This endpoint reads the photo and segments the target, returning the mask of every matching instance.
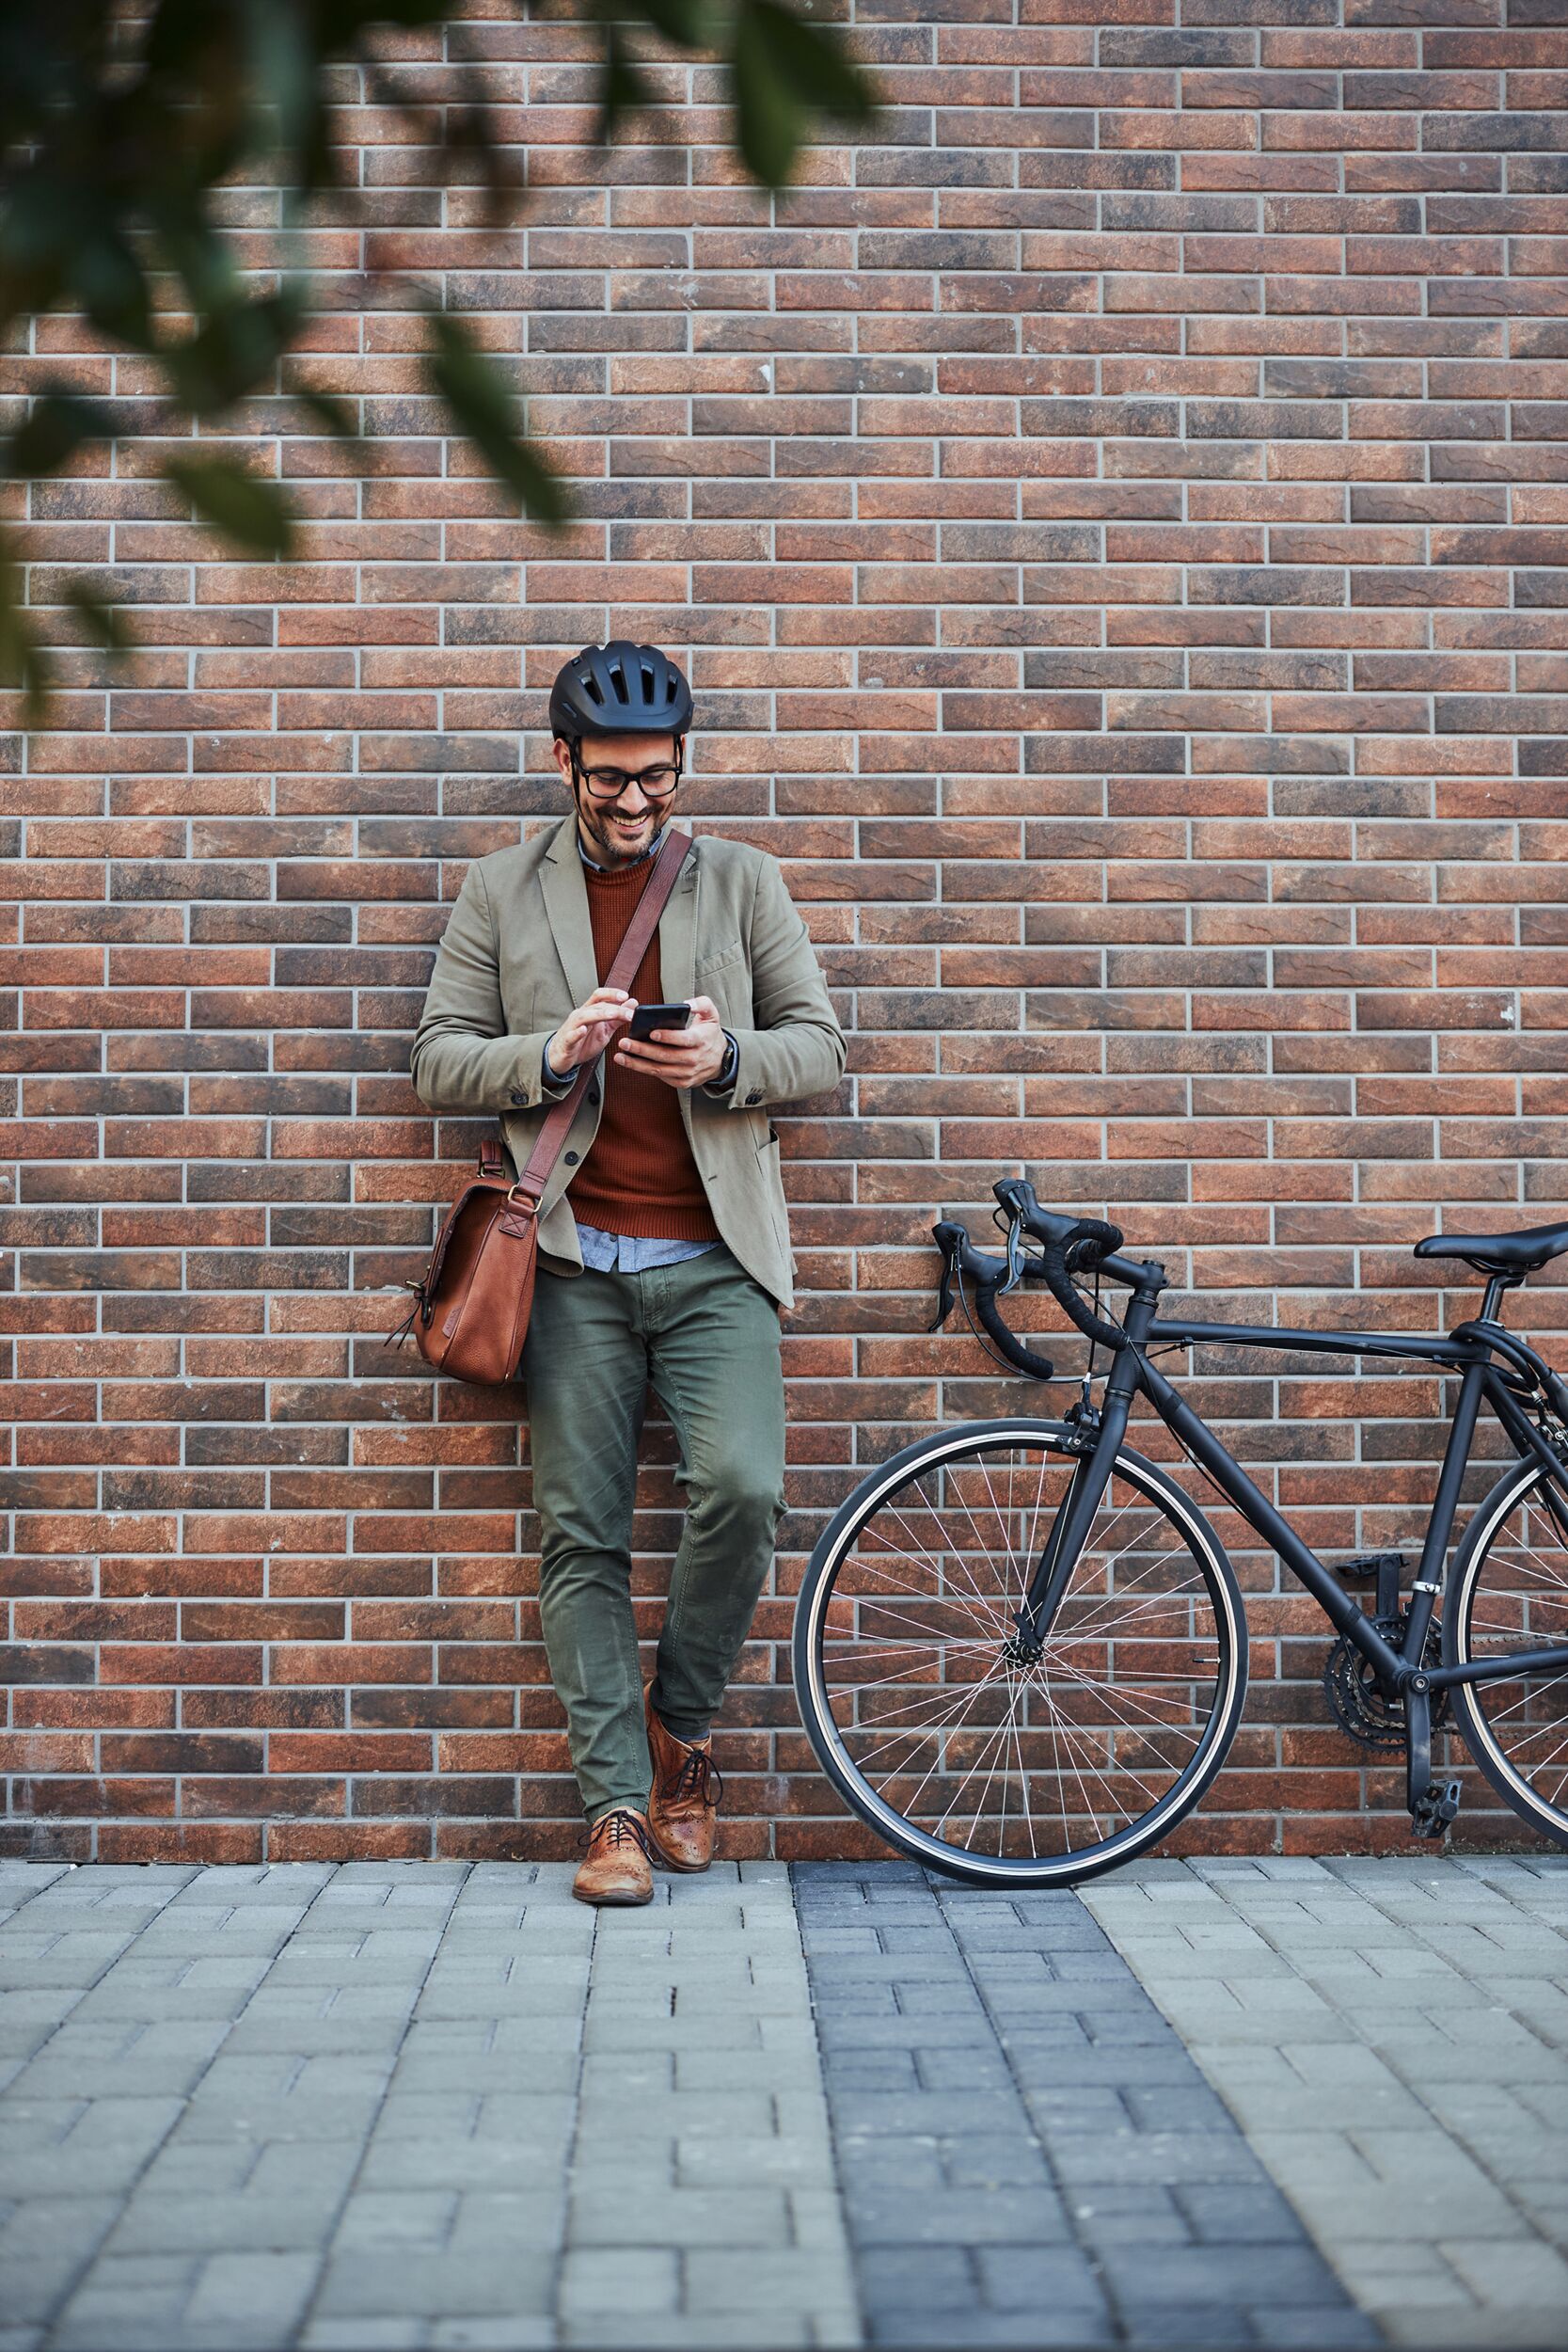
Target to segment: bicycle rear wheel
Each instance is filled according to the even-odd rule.
[[[1053,1422],[1013,1419],[936,1433],[881,1464],[843,1504],[816,1548],[799,1597],[794,1638],[795,1682],[805,1725],[823,1769],[850,1806],[899,1852],[961,1879],[994,1884],[1072,1884],[1145,1851],[1197,1804],[1222,1764],[1245,1696],[1246,1644],[1241,1592],[1216,1534],[1180,1488],[1130,1448],[1122,1448],[1040,1655],[1023,1655],[1014,1619],[1080,1460],[1069,1429]]]
[[[1568,1645],[1568,1503],[1553,1489],[1542,1465],[1531,1459],[1505,1475],[1481,1502],[1465,1536],[1443,1606],[1443,1652],[1445,1664],[1472,1663],[1513,1650]],[[1449,1695],[1470,1753],[1494,1788],[1526,1821],[1560,1845],[1568,1846],[1568,1670],[1452,1686]]]

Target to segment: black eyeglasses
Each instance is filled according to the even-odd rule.
[[[633,784],[637,785],[650,801],[666,800],[675,789],[682,772],[679,759],[674,764],[661,763],[634,773],[612,768],[585,769],[580,764],[577,751],[573,746],[571,755],[574,771],[580,776],[593,798],[611,802],[621,798]]]

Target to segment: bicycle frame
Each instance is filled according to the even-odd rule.
[[[1524,1671],[1568,1671],[1568,1646],[1517,1651],[1464,1665],[1422,1668],[1421,1661],[1436,1605],[1481,1405],[1488,1403],[1521,1455],[1535,1454],[1557,1488],[1568,1499],[1568,1469],[1518,1406],[1493,1360],[1500,1354],[1542,1391],[1560,1416],[1568,1406],[1568,1389],[1536,1353],[1494,1319],[1508,1281],[1490,1279],[1481,1317],[1446,1336],[1420,1337],[1156,1318],[1164,1269],[1113,1257],[1102,1268],[1133,1289],[1097,1425],[1085,1445],[1018,1616],[1019,1628],[1037,1643],[1050,1628],[1110,1475],[1136,1396],[1141,1392],[1181,1445],[1317,1601],[1333,1626],[1368,1659],[1383,1686],[1394,1692],[1436,1692],[1451,1685],[1511,1677]],[[1460,1386],[1402,1640],[1392,1645],[1145,1353],[1151,1337],[1167,1345],[1231,1344],[1296,1352],[1395,1357],[1434,1363],[1460,1374]]]

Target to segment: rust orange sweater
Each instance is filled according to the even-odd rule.
[[[641,1073],[616,1066],[608,1053],[603,1065],[603,1110],[594,1145],[567,1189],[573,1215],[583,1223],[606,1232],[657,1239],[707,1241],[720,1239],[686,1135],[676,1090]],[[583,867],[599,983],[604,983],[633,913],[653,870],[653,859],[618,872]],[[629,993],[639,1002],[658,1001],[663,996],[657,930],[630,984]]]

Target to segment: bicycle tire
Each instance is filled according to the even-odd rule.
[[[1503,1475],[1479,1504],[1463,1538],[1443,1603],[1442,1654],[1445,1666],[1475,1663],[1488,1628],[1477,1622],[1478,1601],[1512,1518],[1525,1508],[1548,1473],[1534,1458],[1522,1461]],[[1510,1698],[1513,1684],[1496,1683],[1450,1686],[1449,1698],[1466,1747],[1483,1777],[1516,1815],[1558,1845],[1568,1849],[1568,1763],[1557,1776],[1555,1804],[1516,1767],[1498,1732],[1509,1712],[1527,1703]],[[1552,1601],[1552,1629],[1542,1627],[1533,1637],[1554,1646],[1568,1641],[1568,1552],[1563,1552],[1562,1598]],[[1548,1719],[1549,1737],[1568,1740],[1568,1674],[1533,1678],[1542,1690],[1558,1687],[1560,1713]],[[1489,1605],[1507,1609],[1510,1584],[1521,1584],[1518,1571],[1505,1571],[1488,1591]],[[1527,1725],[1518,1726],[1527,1746],[1533,1736]]]
[[[896,1852],[965,1883],[1019,1887],[1072,1885],[1092,1879],[1148,1851],[1196,1807],[1223,1765],[1242,1713],[1247,1675],[1246,1624],[1241,1589],[1216,1533],[1183,1490],[1159,1468],[1127,1446],[1117,1449],[1108,1497],[1118,1478],[1173,1530],[1212,1604],[1220,1649],[1212,1703],[1190,1761],[1163,1799],[1111,1837],[1060,1853],[1014,1858],[960,1852],[911,1821],[880,1796],[854,1762],[831,1703],[822,1645],[838,1576],[879,1506],[926,1471],[949,1466],[979,1446],[1013,1443],[1077,1462],[1082,1443],[1064,1423],[1024,1418],[1011,1418],[941,1430],[914,1442],[878,1466],[843,1502],[814,1548],[796,1606],[792,1648],[797,1700],[809,1740],[825,1774],[845,1803]],[[1020,1775],[1027,1803],[1028,1772],[1020,1751]],[[1097,1595],[1093,1603],[1103,1611],[1114,1603]]]

